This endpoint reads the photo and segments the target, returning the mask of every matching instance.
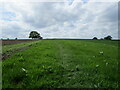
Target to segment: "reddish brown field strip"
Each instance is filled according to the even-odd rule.
[[[6,40],[8,39],[3,39],[2,41],[2,45],[6,45],[13,44],[21,43],[33,41],[37,41],[36,40],[28,39],[20,39],[14,40],[16,39],[12,39]]]

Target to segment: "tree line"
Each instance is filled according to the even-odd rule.
[[[36,39],[43,39],[43,37],[41,37],[40,33],[39,33],[36,31],[31,31],[29,35],[29,38]],[[112,40],[112,36],[109,35],[105,37],[100,39],[101,40]],[[97,40],[99,38],[95,37],[94,36],[93,40]],[[8,38],[7,38],[8,40],[10,39]],[[17,38],[14,39],[17,40]]]
[[[112,36],[109,35],[103,38],[100,39],[102,40],[112,40]],[[95,37],[92,39],[96,40],[99,38]]]

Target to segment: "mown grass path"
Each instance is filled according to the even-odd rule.
[[[11,87],[18,88],[45,88],[45,87],[49,88],[53,87],[58,88],[98,88],[109,88],[107,87],[117,88],[118,86],[118,50],[117,41],[115,42],[102,41],[102,42],[90,40],[42,40],[44,41],[35,44],[27,50],[19,52],[11,56],[10,58],[3,61],[3,88]]]
[[[1,51],[0,55],[2,55],[2,56],[1,60],[5,60],[5,59],[10,57],[12,55],[17,52],[23,51],[31,47],[32,47],[32,45],[37,43],[41,41],[32,41],[34,42],[23,43],[10,45],[3,45]]]

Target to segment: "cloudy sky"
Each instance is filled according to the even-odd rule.
[[[45,38],[79,38],[83,39],[91,38],[95,37],[102,38],[108,35],[110,35],[115,39],[119,38],[118,37],[118,3],[116,2],[90,2],[90,0],[81,0],[81,2],[74,2],[77,0],[68,0],[65,2],[18,2],[14,2],[0,2],[0,26],[3,28],[0,28],[1,33],[0,34],[0,38],[28,38],[30,32],[33,31],[38,31],[44,39]]]

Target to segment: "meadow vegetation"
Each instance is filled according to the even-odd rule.
[[[118,41],[100,40],[41,40],[43,41],[39,41],[32,43],[34,44],[27,43],[26,42],[27,46],[32,45],[31,47],[23,51],[18,52],[13,54],[10,58],[8,58],[2,62],[2,68],[3,72],[2,80],[3,88],[117,88],[118,86]],[[24,43],[20,44],[10,45],[3,46],[3,52],[5,53],[10,50],[12,49],[24,47]]]

